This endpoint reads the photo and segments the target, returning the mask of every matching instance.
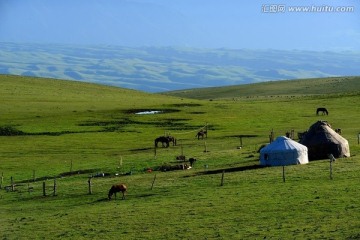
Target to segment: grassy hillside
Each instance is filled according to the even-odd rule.
[[[360,96],[351,91],[340,94],[299,95],[295,98],[242,98],[237,101],[227,99],[210,101],[174,97],[77,82],[8,76],[0,76],[0,129],[10,129],[12,134],[0,136],[0,171],[2,178],[0,193],[1,239],[115,239],[253,239],[264,238],[287,239],[356,239],[360,237],[360,203],[359,194],[360,148],[357,137],[360,130],[358,125],[359,113],[357,106]],[[290,130],[303,131],[319,119],[327,120],[334,128],[342,128],[343,135],[350,143],[351,158],[337,160],[333,166],[333,181],[329,177],[329,160],[314,161],[306,165],[285,167],[286,181],[282,182],[282,167],[258,168],[258,147],[268,142],[268,135],[272,129],[277,137]],[[127,183],[129,190],[126,200],[107,201],[107,193],[111,185],[118,182]],[[174,158],[182,153],[188,158],[194,156],[197,160],[192,170],[158,171],[163,166],[175,166],[183,163]],[[178,145],[154,150],[154,138],[169,132],[178,139]],[[207,139],[197,140],[194,134],[207,124],[209,132]],[[315,116],[317,106],[325,106],[329,111],[329,116]],[[146,110],[160,110],[161,114],[141,115],[134,113]],[[14,191],[8,191],[12,178],[16,185]],[[56,195],[52,196],[55,178],[57,188]],[[92,191],[90,195],[88,181],[91,175]],[[42,196],[44,182],[46,186],[46,196]],[[219,185],[224,171],[223,186]],[[240,134],[243,146],[240,150]]]
[[[273,81],[262,83],[248,84],[231,86],[207,88],[191,89],[167,92],[163,94],[174,96],[199,99],[210,99],[233,98],[243,98],[267,96],[295,96],[320,95],[350,93],[358,93],[360,90],[360,77],[334,77],[332,78],[304,79],[297,80]]]

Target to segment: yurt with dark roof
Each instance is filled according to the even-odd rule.
[[[308,154],[309,160],[316,160],[325,159],[329,158],[329,154],[332,154],[335,158],[350,157],[350,150],[349,145],[347,140],[333,130],[328,122],[324,121],[319,121],[314,123],[304,135],[300,141],[301,144],[307,146],[308,150]]]

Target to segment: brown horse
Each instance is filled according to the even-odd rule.
[[[113,194],[115,194],[115,199],[116,197],[116,193],[118,192],[122,192],[122,199],[125,199],[125,194],[127,191],[127,186],[124,184],[115,184],[117,185],[113,185],[110,189],[108,195],[109,200],[111,200]]]
[[[197,137],[199,141],[200,137],[203,139],[204,139],[204,135],[207,139],[207,130],[200,130],[196,135],[195,137]]]

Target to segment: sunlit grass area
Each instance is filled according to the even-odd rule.
[[[358,137],[360,130],[358,125],[359,113],[357,105],[360,99],[358,81],[336,82],[338,91],[332,90],[319,80],[306,80],[295,82],[299,90],[290,83],[274,89],[271,82],[253,86],[263,91],[252,97],[242,93],[222,95],[207,88],[204,100],[158,94],[151,94],[125,89],[68,81],[8,76],[0,76],[0,128],[11,127],[13,134],[0,136],[0,171],[2,178],[0,193],[1,230],[0,235],[2,239],[66,239],[113,238],[132,239],[253,239],[264,238],[287,239],[359,239],[359,191],[358,186],[360,165]],[[269,142],[269,135],[272,130],[278,137],[291,130],[302,132],[319,119],[328,121],[334,128],[341,128],[343,136],[349,141],[351,157],[337,160],[333,165],[333,178],[330,180],[329,159],[313,161],[306,165],[259,168],[259,147]],[[107,193],[111,185],[122,181],[129,186],[126,200],[107,200]],[[188,170],[160,171],[161,166],[175,166],[183,163],[175,158],[180,155],[197,158],[193,168]],[[177,146],[154,149],[154,138],[168,133],[177,138]],[[208,138],[199,140],[194,136],[202,128],[208,128]],[[327,107],[329,115],[316,115],[315,111],[318,106]],[[158,114],[134,114],[146,110],[159,110]],[[15,184],[15,191],[10,191],[11,178]],[[309,86],[309,92],[302,92],[303,86]],[[91,179],[91,195],[89,189],[89,179]],[[57,191],[54,197],[54,183]],[[348,91],[348,84],[353,84]],[[43,183],[46,191],[44,197]]]

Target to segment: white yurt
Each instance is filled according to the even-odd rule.
[[[273,142],[260,150],[260,165],[269,166],[283,166],[288,165],[305,164],[309,162],[308,157],[308,151],[307,147],[291,139],[284,136],[280,136]]]

